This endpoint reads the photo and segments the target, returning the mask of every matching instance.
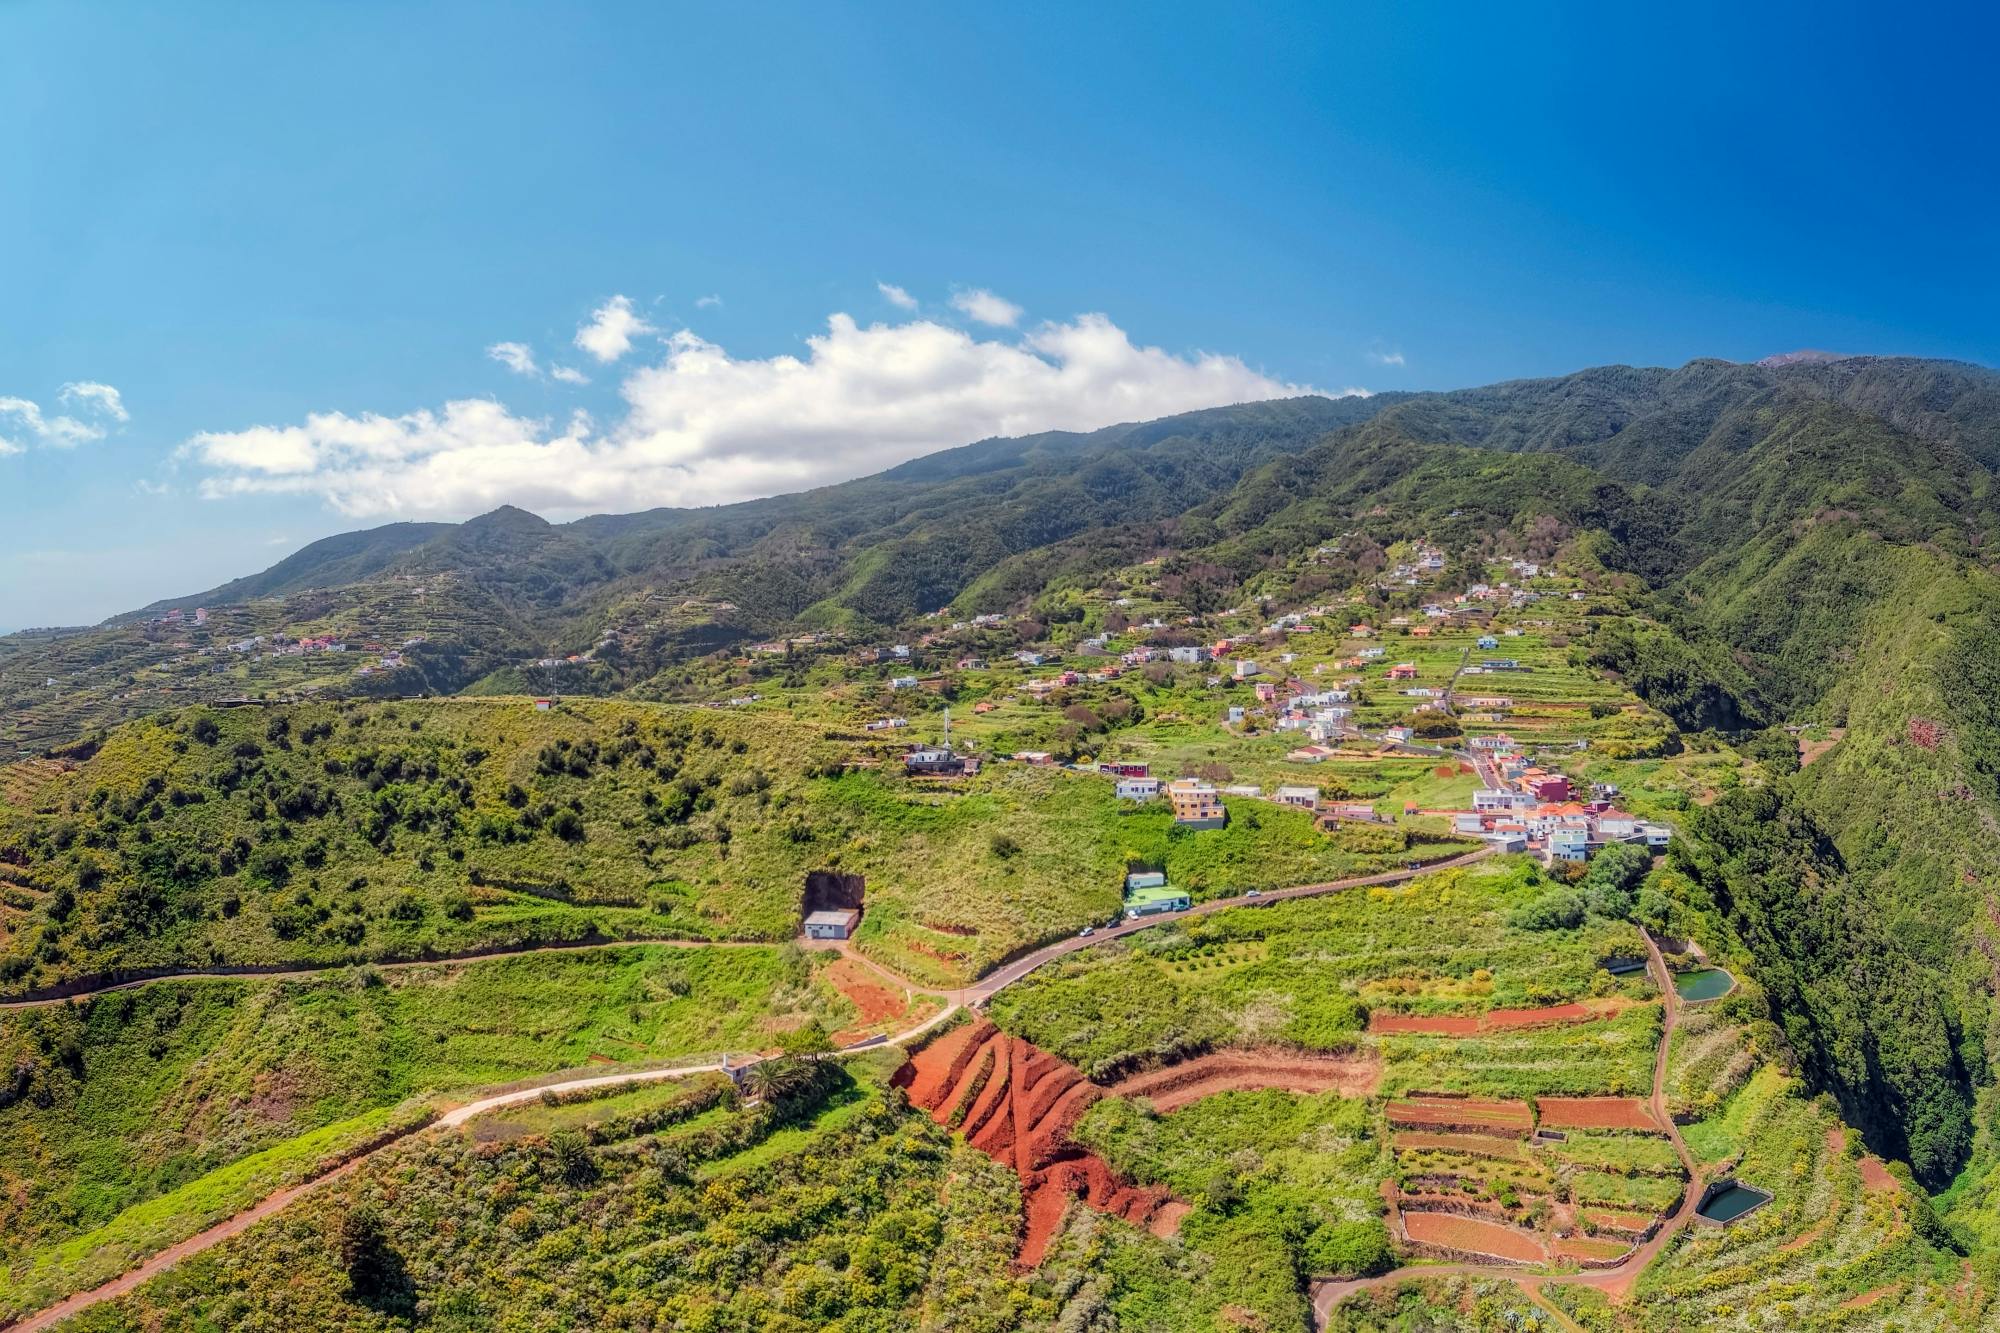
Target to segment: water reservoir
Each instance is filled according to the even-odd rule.
[[[1697,1209],[1697,1215],[1708,1222],[1725,1225],[1773,1199],[1770,1193],[1732,1181],[1725,1181],[1713,1186]]]
[[[1697,1003],[1718,998],[1726,994],[1734,988],[1734,979],[1726,970],[1711,967],[1680,974],[1675,978],[1675,988],[1681,1000],[1690,1003]]]

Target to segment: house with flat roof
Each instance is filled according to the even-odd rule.
[[[845,940],[850,938],[861,917],[860,910],[822,910],[811,913],[805,919],[804,927],[806,936],[812,939]]]
[[[1124,900],[1124,909],[1128,919],[1189,910],[1191,898],[1186,892],[1166,885],[1162,875],[1160,884],[1127,889]]]
[[[1588,858],[1589,835],[1587,829],[1560,827],[1552,830],[1549,835],[1548,846],[1551,859],[1557,861],[1582,862]]]
[[[1173,809],[1175,824],[1198,829],[1218,829],[1227,825],[1227,812],[1217,791],[1205,781],[1183,778],[1169,784],[1166,790]]]
[[[1320,793],[1318,786],[1300,785],[1278,786],[1275,799],[1280,804],[1311,810],[1317,809]]]

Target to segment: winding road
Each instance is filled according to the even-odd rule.
[[[1645,931],[1649,971],[1663,996],[1664,1020],[1656,1056],[1650,1105],[1654,1118],[1664,1127],[1688,1177],[1688,1185],[1678,1206],[1652,1236],[1613,1266],[1539,1278],[1515,1264],[1446,1263],[1408,1265],[1371,1278],[1318,1281],[1313,1286],[1314,1328],[1325,1329],[1335,1306],[1357,1292],[1425,1278],[1464,1276],[1488,1277],[1517,1283],[1534,1298],[1538,1287],[1550,1285],[1575,1285],[1599,1288],[1621,1301],[1641,1272],[1692,1218],[1703,1190],[1700,1170],[1666,1107],[1665,1080],[1672,1035],[1679,1019],[1681,1003],[1656,941]]]
[[[497,1091],[463,1104],[376,1145],[326,1173],[271,1194],[250,1207],[163,1250],[111,1280],[12,1323],[0,1322],[0,1333],[39,1333],[101,1302],[126,1294],[147,1280],[275,1215],[296,1199],[346,1175],[388,1147],[430,1130],[457,1128],[492,1111],[538,1099],[544,1093],[585,1091],[747,1068],[761,1059],[730,1064],[725,1061],[647,1070],[627,1071]],[[905,980],[869,959],[869,966],[919,994],[943,996],[948,1002],[940,1012],[909,1029],[871,1045],[905,1045],[940,1027],[964,1008],[977,1006],[1054,959],[1169,922],[1230,909],[1406,881],[1421,875],[1474,863],[1494,854],[1490,846],[1463,855],[1410,868],[1206,901],[1184,912],[1145,917],[1058,942],[1036,950],[955,991],[942,991]],[[343,964],[269,971],[182,972],[136,978],[61,997],[5,1002],[0,1009],[42,1007],[172,981],[195,979],[277,979],[307,977],[356,965]],[[758,943],[631,939],[573,944],[553,944],[454,957],[365,964],[385,969],[445,966],[565,950],[651,945],[683,947],[758,947]]]

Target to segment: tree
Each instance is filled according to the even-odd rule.
[[[363,1203],[349,1208],[341,1218],[337,1239],[337,1253],[353,1294],[365,1302],[374,1302],[392,1290],[402,1269],[401,1259],[390,1246],[379,1212],[372,1205]]]
[[[596,1161],[583,1137],[573,1130],[560,1130],[551,1135],[549,1143],[552,1158],[559,1178],[573,1186],[585,1185],[594,1180],[598,1173]]]

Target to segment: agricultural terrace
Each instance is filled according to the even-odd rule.
[[[802,1030],[829,1032],[856,1024],[860,1015],[827,975],[835,959],[786,946],[681,949],[665,946],[621,946],[456,965],[336,972],[305,980],[214,980],[167,982],[78,1004],[0,1014],[0,1063],[16,1072],[0,1121],[0,1318],[109,1277],[131,1262],[234,1212],[320,1162],[467,1090],[596,1067],[674,1063],[698,1054],[772,1049]]]
[[[1388,1265],[1391,1251],[1376,1184],[1384,1171],[1383,1134],[1367,1102],[1335,1092],[1303,1095],[1270,1089],[1220,1092],[1163,1115],[1142,1102],[1110,1096],[1090,1108],[1074,1135],[1128,1179],[1165,1188],[1194,1205],[1179,1227],[1183,1244],[1233,1302],[1264,1316],[1269,1327],[1292,1327],[1303,1320],[1302,1278],[1310,1274],[1364,1274]]]
[[[1177,923],[1059,961],[989,1002],[994,1020],[1108,1083],[1127,1071],[1245,1046],[1350,1053],[1346,1064],[1371,1063],[1380,1087],[1296,1097],[1290,1104],[1342,1119],[1337,1152],[1297,1171],[1282,1198],[1311,1205],[1303,1215],[1368,1226],[1369,1244],[1354,1230],[1333,1238],[1270,1224],[1263,1233],[1300,1273],[1367,1274],[1387,1265],[1391,1240],[1417,1254],[1457,1249],[1539,1263],[1609,1262],[1626,1252],[1682,1195],[1686,1181],[1671,1147],[1645,1107],[1660,1028],[1659,999],[1642,973],[1617,980],[1601,964],[1644,950],[1630,923],[1591,918],[1573,929],[1527,930],[1509,919],[1552,889],[1529,862],[1511,859],[1421,877],[1408,885],[1230,911]],[[1142,1098],[1109,1097],[1079,1123],[1078,1138],[1139,1182],[1166,1185],[1196,1204],[1182,1235],[1202,1235],[1204,1198],[1234,1201],[1255,1197],[1256,1173],[1201,1193],[1234,1114],[1266,1118],[1295,1094],[1228,1090],[1162,1111]],[[1455,1247],[1432,1235],[1451,1214],[1479,1219],[1481,1244]],[[1382,1220],[1384,1186],[1399,1203],[1395,1228]],[[1562,1134],[1560,1142],[1531,1141],[1538,1124]],[[1261,1211],[1216,1206],[1238,1222]]]
[[[1573,929],[1531,930],[1509,924],[1509,915],[1553,890],[1540,871],[1523,858],[1506,858],[1420,877],[1406,884],[1231,910],[1163,925],[1111,944],[1067,956],[992,998],[989,1009],[998,1025],[1074,1062],[1095,1080],[1229,1045],[1275,1043],[1324,1052],[1368,1044],[1382,1053],[1384,1090],[1425,1089],[1511,1096],[1601,1093],[1642,1094],[1649,1086],[1658,1007],[1643,973],[1614,979],[1602,963],[1644,951],[1631,924],[1592,916]],[[1488,1013],[1589,1001],[1589,1021],[1480,1031],[1467,1035],[1374,1035],[1368,1031],[1371,1014],[1474,1018]]]
[[[1773,1192],[1774,1202],[1725,1227],[1692,1225],[1641,1275],[1625,1309],[1611,1307],[1601,1293],[1575,1288],[1545,1288],[1581,1324],[1590,1330],[1690,1327],[1736,1330],[1819,1327],[1907,1329],[1988,1327],[1999,1312],[1991,1278],[1937,1246],[1945,1234],[1923,1195],[1862,1150],[1859,1139],[1824,1105],[1770,1065],[1762,1065],[1711,1119],[1688,1129],[1689,1145],[1722,1152],[1733,1176]]]

